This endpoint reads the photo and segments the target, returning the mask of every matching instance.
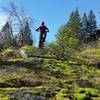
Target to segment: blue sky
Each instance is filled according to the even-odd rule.
[[[0,0],[0,7],[5,6],[3,7],[8,7],[10,2],[12,2],[13,1],[17,6],[21,8],[21,7],[25,9],[26,13],[34,19],[34,26],[37,27],[38,27],[41,21],[44,21],[49,29],[50,31],[47,36],[47,41],[50,42],[54,41],[56,39],[54,38],[56,33],[57,33],[58,28],[63,24],[67,22],[69,17],[70,13],[78,7],[79,11],[82,17],[82,15],[85,11],[86,12],[88,13],[90,9],[94,9],[93,10],[96,16],[98,24],[100,24],[100,13],[99,15],[100,9],[100,0]],[[38,43],[39,35],[39,33],[35,32],[33,28],[32,31],[33,35],[35,38],[36,45]],[[0,24],[4,22],[5,21],[1,20],[1,19],[5,18],[1,11],[0,13],[0,14]]]

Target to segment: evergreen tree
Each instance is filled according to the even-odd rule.
[[[1,31],[1,35],[0,33],[1,37],[0,35],[1,40],[0,38],[0,44],[3,44],[3,48],[6,48],[12,46],[13,42],[12,31],[12,29],[9,23],[10,22],[6,22],[6,23],[3,27]]]
[[[76,11],[71,13],[69,21],[67,25],[71,32],[70,35],[71,33],[71,38],[72,36],[74,40],[75,39],[77,43],[76,42],[75,48],[80,45],[81,45],[82,41],[83,41],[82,38],[83,34],[82,33],[82,26],[81,19],[77,8]]]
[[[94,14],[92,10],[90,10],[88,17],[88,28],[87,26],[89,35],[93,34],[96,30],[97,26],[96,23],[96,19]]]
[[[33,43],[32,35],[31,30],[29,26],[28,22],[25,22],[23,25],[23,26],[19,33],[18,38],[18,42],[21,46],[24,45],[32,45]]]
[[[84,38],[84,40],[86,40],[85,42],[88,41],[87,39],[90,39],[91,40],[92,39],[97,28],[97,25],[96,25],[96,19],[95,16],[92,10],[91,9],[87,17],[86,13],[84,13],[83,17],[82,17],[82,32],[83,32],[83,38]],[[91,38],[91,39],[90,39]]]
[[[84,39],[88,37],[89,36],[88,29],[88,22],[86,13],[85,12],[82,18],[82,27],[83,37]]]
[[[82,26],[81,19],[79,13],[77,8],[77,10],[71,13],[68,23],[67,23],[59,28],[56,38],[56,43],[57,43],[56,47],[58,48],[58,54],[59,56],[64,58],[65,57],[69,57],[67,56],[74,53],[77,48],[78,51],[81,45],[83,40],[82,39]]]

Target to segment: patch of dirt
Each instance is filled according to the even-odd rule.
[[[0,83],[0,88],[14,87],[33,87],[40,86],[42,83],[41,79],[32,77],[27,77],[23,78],[18,78],[20,79],[16,78],[18,79],[13,79],[5,81],[4,83]]]
[[[80,86],[80,87],[85,88],[89,88],[93,87],[91,83],[87,80],[77,80],[74,82]]]

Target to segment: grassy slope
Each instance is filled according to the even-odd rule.
[[[100,62],[100,49],[93,49],[91,50],[86,50],[80,53],[80,56],[79,54],[80,59],[81,59],[89,63],[99,64]]]
[[[10,99],[12,95],[14,100],[16,97],[18,100],[18,93],[21,94],[21,93],[25,94],[36,95],[40,95],[45,97],[49,100],[55,100],[56,97],[56,100],[71,100],[69,99],[76,100],[89,100],[90,98],[94,100],[100,100],[100,70],[94,67],[89,67],[85,65],[71,65],[67,62],[60,61],[56,60],[47,59],[37,58],[31,58],[23,59],[19,58],[21,59],[12,59],[9,61],[1,61],[0,64],[1,65],[0,68],[0,100],[8,100]],[[33,53],[32,46],[31,49],[30,49],[26,47],[22,48],[24,49],[28,52],[26,53]],[[81,53],[81,55],[85,53],[85,55],[87,51],[85,51]],[[37,50],[34,51],[36,53]],[[16,94],[17,96],[14,95]]]

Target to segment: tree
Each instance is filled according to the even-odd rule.
[[[64,25],[63,25],[60,27],[56,36],[56,45],[55,45],[57,49],[56,53],[56,55],[58,50],[58,56],[64,58],[65,58],[71,55],[72,54],[74,54],[77,49],[78,51],[82,43],[82,26],[81,19],[79,13],[77,8],[77,10],[71,13],[68,23],[67,23]]]
[[[85,41],[85,37],[86,39],[89,35],[88,30],[88,22],[86,13],[85,12],[82,18],[82,27],[83,37]]]
[[[83,34],[84,42],[86,42],[90,41],[95,40],[95,34],[93,33],[95,33],[97,28],[95,16],[92,10],[91,9],[87,17],[86,13],[85,12],[82,18],[82,30]]]
[[[1,44],[2,44],[4,49],[5,48],[12,46],[13,42],[12,29],[8,20],[5,25],[3,27],[1,31],[0,38],[1,36],[0,43]]]
[[[32,45],[33,43],[32,35],[31,30],[27,21],[24,23],[23,22],[23,26],[18,35],[18,44],[22,45],[20,46],[25,45]]]
[[[12,4],[11,2],[10,7],[11,8],[3,8],[5,12],[6,11],[8,13],[9,17],[9,19],[12,30],[13,41],[14,45],[12,46],[19,47],[19,44],[16,42],[20,42],[20,44],[22,44],[25,45],[23,44],[32,45],[33,43],[32,36],[30,26],[34,27],[33,26],[33,21],[30,17],[26,17],[28,16],[26,15],[24,10],[22,9],[18,9],[13,2]],[[19,41],[16,40],[17,38],[18,40]],[[20,36],[17,36],[18,35]],[[26,43],[27,42],[29,43]]]
[[[75,40],[76,38],[77,41],[77,45],[76,43],[77,46],[81,45],[82,41],[83,43],[83,39],[82,36],[83,38],[82,29],[82,25],[81,18],[79,14],[78,9],[75,9],[77,10],[71,13],[69,21],[67,25],[68,25],[68,27],[71,31],[71,33]]]
[[[94,34],[94,32],[95,32],[97,28],[95,15],[94,14],[92,10],[90,10],[88,17],[88,25],[87,26],[89,35]]]

